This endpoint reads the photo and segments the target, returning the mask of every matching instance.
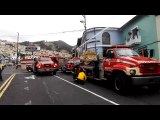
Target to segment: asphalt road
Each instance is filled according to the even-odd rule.
[[[37,76],[24,70],[16,69],[15,69],[11,67],[6,67],[2,74],[5,81],[1,82],[0,81],[0,86],[2,86],[5,82],[11,75],[15,74],[5,90],[2,92],[1,90],[0,97],[0,105],[160,105],[160,92],[155,93],[151,93],[148,89],[144,88],[136,88],[133,92],[126,96],[121,96],[116,93],[108,86],[107,82],[101,81],[86,81],[86,85],[77,84],[72,81],[72,75],[70,74],[66,74],[59,72],[55,76],[51,75],[43,75]]]

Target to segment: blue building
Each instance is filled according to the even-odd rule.
[[[87,50],[91,50],[96,51],[97,54],[99,54],[99,57],[102,58],[105,51],[105,48],[108,46],[115,44],[122,44],[123,42],[122,38],[121,37],[121,32],[118,28],[114,28],[110,27],[109,28],[101,27],[94,27],[96,28],[91,28],[86,30],[83,34],[82,38],[79,38],[77,44],[78,48],[79,46],[80,55],[84,53]]]

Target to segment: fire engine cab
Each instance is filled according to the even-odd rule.
[[[62,72],[72,72],[72,70],[75,65],[80,63],[80,58],[76,57],[69,59],[64,61],[64,63],[61,68]]]
[[[160,61],[156,60],[155,59],[141,56],[135,51],[128,46],[126,45],[108,45],[108,47],[106,46],[105,52],[103,55],[103,59],[99,59],[99,58],[98,54],[94,51],[87,51],[82,55],[80,57],[83,62],[83,63],[80,67],[84,68],[85,71],[88,78],[98,80],[105,80],[110,81],[111,85],[113,85],[114,89],[117,93],[122,94],[126,93],[133,86],[148,86],[149,89],[156,91],[160,89]]]
[[[129,46],[122,44],[117,40],[121,40],[118,36],[116,41],[115,38],[114,34],[110,34],[113,33],[117,33],[116,29],[112,28],[102,28],[96,27],[98,28],[94,28],[88,29],[84,32],[82,37],[77,39],[77,45],[73,52],[73,56],[80,57],[81,61],[83,61],[80,65],[85,71],[88,79],[103,80],[110,81],[105,83],[111,83],[111,84],[116,92],[120,94],[123,94],[128,92],[131,87],[136,86],[147,86],[150,90],[157,91],[160,89],[160,61],[157,60],[152,58],[146,57],[142,55],[140,55]],[[153,55],[153,51],[149,55]]]

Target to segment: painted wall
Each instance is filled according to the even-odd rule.
[[[96,51],[102,58],[103,51],[102,47],[95,47],[95,45],[98,46],[98,45],[102,45],[102,37],[103,33],[104,33],[108,32],[110,36],[110,45],[115,44],[122,44],[123,42],[122,38],[121,37],[121,32],[117,29],[110,28],[105,30],[103,29],[105,28],[97,28],[89,30],[85,33],[87,34],[83,36],[82,39],[82,43],[84,43],[87,39],[89,43],[87,43],[86,47],[84,44],[81,48],[81,49],[82,53],[81,54],[85,51],[85,46],[87,50],[95,50],[93,51],[97,50]],[[84,50],[83,52],[82,50],[83,48]],[[96,41],[98,42],[95,42]]]
[[[149,49],[153,49],[153,47],[155,51],[155,55],[154,58],[159,59],[159,51],[157,41],[158,40],[157,35],[156,20],[156,16],[154,15],[147,15],[143,16],[129,24],[123,29],[122,34],[122,38],[124,41],[125,44],[128,37],[129,37],[128,32],[132,30],[131,29],[137,26],[138,26],[139,30],[139,34],[141,37],[141,42],[139,45],[135,45],[132,47],[136,50],[139,50],[137,49],[142,48],[146,46],[148,50]]]
[[[157,37],[158,46],[159,56],[159,61],[160,59],[160,15],[157,15],[156,18],[156,23]]]

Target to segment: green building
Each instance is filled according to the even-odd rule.
[[[120,28],[122,40],[124,40],[124,44],[130,45],[132,48],[141,54],[142,54],[142,49],[145,54],[145,56],[150,57],[150,53],[152,52],[153,54],[153,58],[160,60],[160,15],[137,15]]]

